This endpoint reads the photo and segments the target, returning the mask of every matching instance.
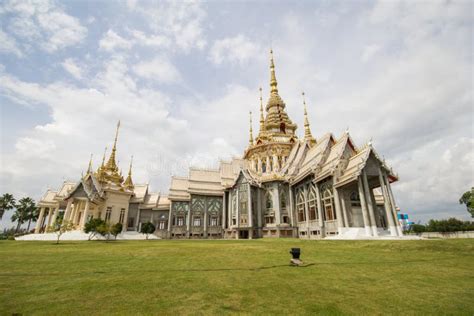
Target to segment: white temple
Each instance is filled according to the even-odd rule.
[[[76,182],[67,182],[57,191],[48,190],[39,203],[41,212],[34,232],[40,234],[60,216],[73,223],[75,229],[82,230],[87,220],[99,217],[110,223],[122,222],[124,231],[139,231],[141,224],[151,221],[156,227],[155,236],[163,238],[225,238],[242,239],[274,237],[287,237],[313,239],[339,236],[369,238],[388,236],[395,238],[403,236],[397,217],[397,209],[391,186],[398,178],[375,151],[371,143],[357,148],[348,131],[338,138],[329,133],[317,138],[312,137],[306,107],[304,103],[304,136],[301,140],[296,134],[297,125],[287,115],[285,102],[279,97],[273,55],[270,57],[270,95],[265,107],[260,96],[259,132],[255,138],[250,124],[249,143],[241,158],[221,162],[217,170],[191,168],[187,177],[172,177],[168,195],[150,192],[148,185],[134,184],[132,180],[132,163],[125,180],[120,173],[115,158],[117,148],[118,126],[112,151],[108,160],[103,159],[101,166],[95,172],[90,164],[86,174]]]

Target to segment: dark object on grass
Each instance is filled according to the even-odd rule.
[[[300,248],[291,248],[290,254],[292,255],[292,258],[290,262],[290,265],[295,266],[299,266],[303,264],[303,263],[300,259],[300,255],[301,253]]]

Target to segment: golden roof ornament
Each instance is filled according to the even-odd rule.
[[[315,140],[311,133],[310,126],[307,113],[307,108],[305,98],[305,94],[306,93],[302,92],[303,101],[304,109],[304,121],[305,135],[304,137],[306,141],[308,141],[313,144],[315,143]]]
[[[249,111],[249,122],[250,126],[249,135],[249,146],[252,146],[253,144],[253,138],[252,121],[252,113],[253,112]]]
[[[128,175],[124,183],[124,187],[130,190],[132,190],[134,189],[134,185],[132,179],[132,170],[133,158],[133,154],[131,157],[129,169]]]
[[[88,167],[87,171],[87,175],[92,174],[92,162],[93,154],[91,153]]]
[[[116,148],[118,136],[118,134],[120,126],[120,119],[117,124],[117,125],[114,142],[111,154],[108,161],[106,165],[106,169],[112,172],[116,172],[119,170],[115,161],[116,155]]]
[[[277,82],[275,72],[275,68],[273,55],[273,51],[271,48],[270,53],[270,77],[271,77],[270,81],[271,93],[279,94],[278,93]]]
[[[259,89],[260,95],[260,127],[260,132],[263,132],[264,128],[264,120],[263,105],[262,90],[261,86]]]

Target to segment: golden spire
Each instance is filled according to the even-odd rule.
[[[133,160],[133,156],[132,154],[131,158],[128,175],[124,183],[125,188],[132,190],[133,190],[134,186],[132,179],[132,168]]]
[[[261,87],[259,88],[260,94],[260,132],[263,132],[264,128],[264,120],[263,103],[262,93],[262,89]]]
[[[315,140],[311,133],[310,126],[307,113],[307,108],[305,100],[305,94],[306,93],[302,92],[304,108],[304,120],[305,136],[304,136],[306,141],[309,141],[314,144]]]
[[[278,94],[277,83],[275,72],[275,68],[273,56],[273,51],[271,48],[270,53],[270,77],[271,75],[270,81],[271,93],[273,93]]]
[[[250,146],[253,145],[253,138],[252,121],[252,113],[253,112],[249,111],[249,121],[250,125],[249,136],[249,144]]]
[[[92,159],[93,155],[91,152],[89,164],[88,167],[86,175],[87,173],[87,175],[92,173]]]
[[[118,136],[118,134],[120,126],[120,119],[117,124],[117,126],[115,136],[114,143],[111,154],[107,163],[106,166],[110,171],[117,171],[118,169],[117,165],[115,161],[116,153],[116,148]]]

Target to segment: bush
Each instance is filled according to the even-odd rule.
[[[460,231],[470,231],[474,230],[474,223],[467,221],[462,221],[455,218],[450,218],[446,220],[430,220],[426,227],[426,231],[431,232],[435,232],[446,233]]]
[[[140,232],[146,235],[146,239],[148,240],[149,234],[152,234],[155,230],[156,229],[152,222],[148,222],[143,224],[142,224]]]
[[[90,240],[98,234],[98,228],[103,225],[105,225],[105,221],[99,218],[91,218],[84,226],[84,232],[88,234],[89,234],[89,240]]]
[[[116,239],[118,234],[120,234],[122,232],[123,226],[121,223],[116,223],[116,224],[111,226],[110,231],[110,232],[114,237]]]
[[[418,234],[422,233],[426,231],[426,227],[424,225],[420,224],[412,224],[410,227],[410,232],[412,232]]]

